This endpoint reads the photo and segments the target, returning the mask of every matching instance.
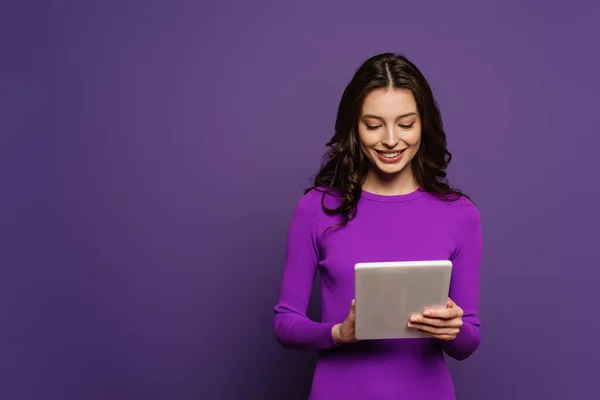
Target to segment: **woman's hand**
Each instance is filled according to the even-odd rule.
[[[343,323],[335,325],[332,329],[332,336],[335,342],[339,344],[354,342],[358,341],[355,337],[355,300],[352,300],[348,316],[346,318]]]
[[[432,337],[442,340],[450,341],[456,338],[463,324],[462,318],[463,316],[463,310],[448,297],[445,309],[437,309],[425,310],[422,315],[413,315],[408,323],[408,327],[418,330]]]

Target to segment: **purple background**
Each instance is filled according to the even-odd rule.
[[[271,335],[272,308],[278,296],[287,227],[294,205],[316,168],[333,127],[336,108],[343,89],[361,61],[383,51],[402,52],[417,63],[430,81],[441,108],[454,158],[450,170],[451,182],[475,197],[484,220],[485,249],[481,286],[482,347],[469,361],[450,363],[459,399],[598,399],[598,258],[600,183],[598,179],[599,7],[591,2],[502,1],[244,2],[108,1],[5,2],[0,13],[1,216],[0,289],[0,399],[306,399],[315,355],[281,350]],[[310,316],[318,317],[318,301],[315,297]]]

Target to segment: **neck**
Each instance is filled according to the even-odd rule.
[[[367,191],[375,194],[386,195],[399,195],[408,194],[418,189],[418,185],[410,168],[405,168],[396,174],[389,175],[378,173],[372,169],[368,171],[367,175],[362,184],[362,188]]]

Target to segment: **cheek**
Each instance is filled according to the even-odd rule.
[[[408,144],[417,148],[420,146],[421,140],[421,134],[420,130],[416,130],[412,132],[411,133],[411,134],[406,137],[406,141]]]
[[[367,134],[369,133],[364,132],[360,132],[358,136],[358,142],[360,147],[363,151],[367,151],[367,149],[373,146],[377,143],[377,139],[372,135]]]

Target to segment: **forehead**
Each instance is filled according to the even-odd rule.
[[[387,118],[395,118],[396,116],[408,113],[417,112],[416,102],[411,91],[407,89],[376,89],[368,94],[364,100],[362,108],[362,114],[371,114]]]

